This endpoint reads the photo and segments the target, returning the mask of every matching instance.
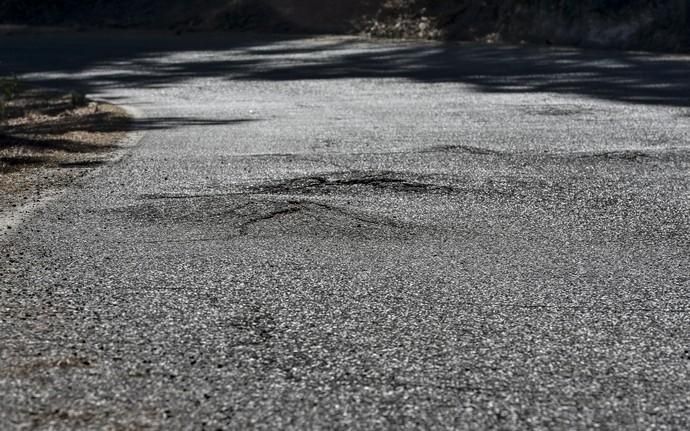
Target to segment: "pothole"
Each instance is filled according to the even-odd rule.
[[[485,148],[467,145],[451,145],[435,146],[428,149],[423,150],[422,152],[435,152],[458,153],[465,153],[475,155],[500,155],[504,154],[501,151]]]
[[[247,192],[261,194],[310,194],[357,193],[364,189],[383,190],[391,192],[443,194],[453,194],[459,191],[450,185],[432,181],[434,178],[419,176],[414,177],[409,174],[387,171],[355,171],[351,172],[342,172],[298,177],[290,179],[270,182],[249,187]]]
[[[530,115],[543,116],[553,116],[557,117],[582,115],[594,113],[595,109],[576,105],[571,105],[563,104],[561,105],[528,106],[523,107],[522,111]]]
[[[637,150],[622,150],[620,151],[612,151],[596,153],[581,154],[576,158],[583,159],[590,159],[613,160],[635,161],[639,161],[646,158],[655,157],[651,154],[643,151]]]
[[[349,236],[358,236],[379,233],[383,230],[388,231],[398,231],[404,228],[403,223],[390,217],[373,214],[351,208],[303,199],[289,199],[247,195],[192,196],[186,199],[176,195],[171,198],[159,197],[152,199],[148,198],[134,205],[113,210],[119,218],[124,216],[134,224],[148,226],[157,231],[169,232],[172,237],[178,228],[188,239],[191,231],[198,239],[228,238],[249,235],[295,234],[312,236],[337,234]]]

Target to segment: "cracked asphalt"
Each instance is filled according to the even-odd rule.
[[[76,89],[136,109],[139,141],[121,159],[95,169],[60,196],[41,205],[19,226],[0,238],[0,429],[690,429],[690,66],[689,57],[501,46],[370,41],[347,38],[282,38],[251,35],[60,32],[55,34],[17,34],[0,37],[0,70],[45,85]]]

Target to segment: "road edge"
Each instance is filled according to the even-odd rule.
[[[40,197],[18,207],[10,208],[6,214],[0,214],[0,243],[4,243],[12,239],[18,227],[30,221],[38,212],[52,202],[60,198],[64,195],[77,183],[87,180],[113,164],[120,162],[129,152],[133,148],[139,145],[146,133],[145,131],[139,130],[134,126],[131,130],[126,132],[125,137],[118,142],[119,148],[113,152],[111,157],[102,165],[88,170],[83,177],[74,180],[69,186],[56,189],[50,189],[43,192]],[[104,99],[90,98],[91,101],[103,103],[110,103],[122,109],[135,121],[143,116],[140,110],[130,105],[123,105],[115,104]]]

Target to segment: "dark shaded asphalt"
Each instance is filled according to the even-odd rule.
[[[0,37],[0,70],[23,73],[28,80],[79,89],[137,108],[141,142],[120,161],[98,169],[0,240],[0,429],[392,429],[586,429],[686,429],[690,427],[690,152],[690,65],[689,58],[552,49],[374,42],[343,38],[295,39],[219,35],[68,34]]]

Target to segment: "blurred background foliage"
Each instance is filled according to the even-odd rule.
[[[484,41],[489,42],[522,42],[633,49],[689,51],[690,0],[193,0],[0,0],[0,22],[18,24],[43,25],[63,25],[88,27],[165,28],[177,31],[222,30],[312,33],[364,33],[370,36]]]

